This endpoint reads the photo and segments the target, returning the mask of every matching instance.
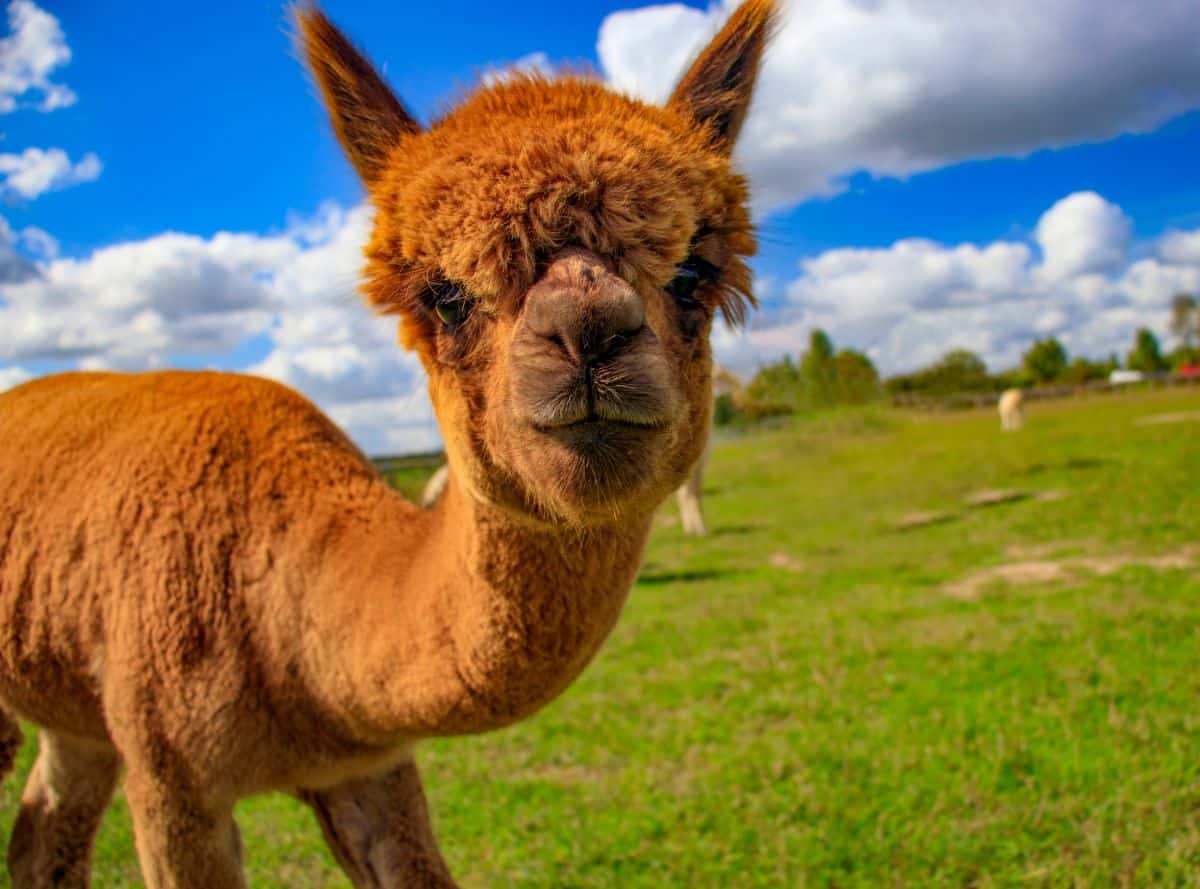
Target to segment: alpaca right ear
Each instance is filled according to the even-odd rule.
[[[420,128],[370,63],[316,6],[310,5],[295,10],[299,47],[320,88],[335,131],[347,156],[368,188],[377,180],[383,169],[391,149],[405,136],[420,132]]]

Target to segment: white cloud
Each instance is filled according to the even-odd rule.
[[[1200,266],[1200,230],[1190,231],[1173,231],[1164,236],[1162,242],[1161,253],[1164,259],[1174,264],[1192,266]]]
[[[72,163],[66,152],[59,148],[44,149],[31,147],[19,154],[11,153],[0,153],[0,190],[8,191],[28,200],[35,199],[44,193],[95,180],[99,177],[102,167],[100,160],[94,153],[87,153],[78,162]]]
[[[6,305],[0,309],[0,358],[13,361],[37,358],[71,359],[102,355],[115,367],[157,366],[177,353],[220,353],[232,350],[243,337],[265,329],[271,321],[269,289],[263,279],[298,249],[288,240],[221,233],[209,240],[169,232],[144,241],[122,244],[98,250],[85,259],[57,259],[39,266],[39,276],[0,289]]]
[[[57,252],[57,242],[43,231],[33,227],[28,227],[19,232],[12,229],[4,217],[0,217],[0,285],[16,283],[36,277],[39,273],[37,268],[31,260],[18,251],[18,246],[24,246],[27,250],[44,256],[45,249]]]
[[[0,367],[0,392],[14,387],[32,378],[32,374],[20,367]]]
[[[713,11],[708,13],[677,3],[613,12],[603,20],[598,36],[597,53],[609,82],[617,89],[661,104],[665,102],[689,61],[697,54],[703,42],[715,32],[716,22],[723,19],[726,12]]]
[[[29,0],[13,0],[6,7],[10,34],[0,40],[0,114],[16,110],[20,98],[29,93],[40,94],[40,99],[36,107],[43,111],[50,111],[71,105],[77,100],[75,95],[66,85],[51,82],[49,78],[53,70],[70,62],[71,52],[57,19]]]
[[[785,307],[765,323],[740,335],[721,333],[713,340],[718,359],[744,372],[786,353],[802,352],[812,327],[825,328],[838,344],[865,350],[885,373],[907,372],[929,363],[953,347],[978,351],[993,368],[1013,366],[1035,338],[1058,336],[1072,353],[1098,357],[1129,350],[1136,327],[1148,326],[1166,340],[1170,298],[1181,290],[1200,292],[1200,262],[1193,263],[1192,245],[1200,244],[1200,230],[1172,233],[1155,243],[1142,245],[1143,258],[1130,262],[1130,222],[1120,209],[1092,192],[1069,195],[1048,210],[1039,221],[1033,242],[999,241],[982,247],[970,244],[946,245],[920,239],[904,239],[884,248],[839,248],[802,261],[801,275],[788,286]]]
[[[1132,233],[1132,225],[1120,208],[1110,203],[1093,191],[1075,193],[1059,201],[1042,216],[1035,230],[1035,237],[1043,253],[1042,273],[1051,281],[1060,281],[1091,273],[1107,273],[1119,268],[1125,263]]]
[[[195,356],[218,363],[253,336],[268,336],[272,349],[263,359],[245,370],[274,378],[298,388],[323,407],[369,452],[427,449],[438,440],[419,362],[396,343],[396,320],[373,317],[354,294],[370,217],[366,206],[345,211],[330,204],[310,220],[292,219],[282,235],[219,233],[210,238],[174,233],[100,249],[83,259],[48,259],[36,264],[17,256],[25,273],[6,280],[4,246],[19,237],[38,240],[42,232],[15,234],[5,224],[0,230],[0,368],[15,379],[16,370],[1,363],[53,359],[87,368],[149,369]]]
[[[47,259],[53,259],[58,255],[59,243],[54,237],[44,230],[34,226],[26,226],[20,233],[20,241],[25,249],[37,257]]]
[[[1196,4],[1191,0],[1147,0],[1138,4],[1084,0],[1009,0],[1001,6],[946,0],[791,0],[763,71],[755,103],[739,146],[739,155],[751,177],[759,210],[784,207],[809,197],[837,193],[854,172],[902,177],[972,158],[1025,155],[1037,149],[1108,139],[1122,132],[1145,132],[1200,103],[1200,54],[1195,51]],[[737,3],[725,0],[707,13],[674,4],[611,14],[600,28],[597,50],[605,73],[613,85],[654,101],[664,100],[686,64]]]

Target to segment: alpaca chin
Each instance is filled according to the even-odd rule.
[[[631,505],[653,500],[656,504],[674,488],[675,479],[662,480],[658,455],[673,448],[674,436],[668,428],[606,421],[586,421],[539,433],[542,441],[534,458],[525,469],[553,499],[548,505],[561,516],[583,523],[610,520],[628,512]]]

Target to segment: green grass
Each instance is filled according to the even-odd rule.
[[[1155,393],[1033,405],[1026,430],[1002,437],[992,411],[930,417],[879,409],[830,415],[722,441],[713,457],[706,508],[715,533],[705,541],[684,538],[671,505],[660,515],[640,581],[612,639],[578,684],[534,719],[500,734],[428,744],[419,752],[443,847],[455,873],[467,887],[804,887],[1194,886],[1200,874],[1200,422],[1136,426],[1139,415],[1200,409],[1200,393]],[[345,886],[307,813],[285,797],[266,797],[239,807],[253,887]],[[1048,561],[1125,556],[1127,564],[1101,576],[1084,570],[1054,584],[987,584],[976,601],[948,596],[946,585],[987,567],[1034,558]],[[119,804],[107,819],[97,848],[97,887],[138,885],[126,814]],[[984,508],[965,507],[964,495],[986,487],[1015,487],[1039,496]],[[950,511],[946,522],[899,531],[894,522],[915,511]],[[0,829],[7,830],[20,785],[14,776],[0,787]],[[1136,559],[1191,553],[1191,567],[1155,568]],[[27,744],[19,772],[26,772],[34,751]]]

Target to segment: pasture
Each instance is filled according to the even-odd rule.
[[[682,536],[673,501],[660,513],[639,582],[613,637],[580,682],[535,718],[498,734],[430,743],[419,752],[442,846],[455,874],[467,887],[807,887],[1192,886],[1200,879],[1200,415],[1200,391],[1141,393],[1031,405],[1026,429],[1002,436],[994,410],[930,416],[878,408],[831,414],[723,438],[713,454],[705,504],[713,535],[700,541]],[[249,801],[238,809],[252,887],[344,887],[309,813],[280,795]],[[94,886],[140,886],[127,815],[117,800],[98,841]],[[35,747],[27,742],[17,774],[0,786],[0,829],[6,837]]]

